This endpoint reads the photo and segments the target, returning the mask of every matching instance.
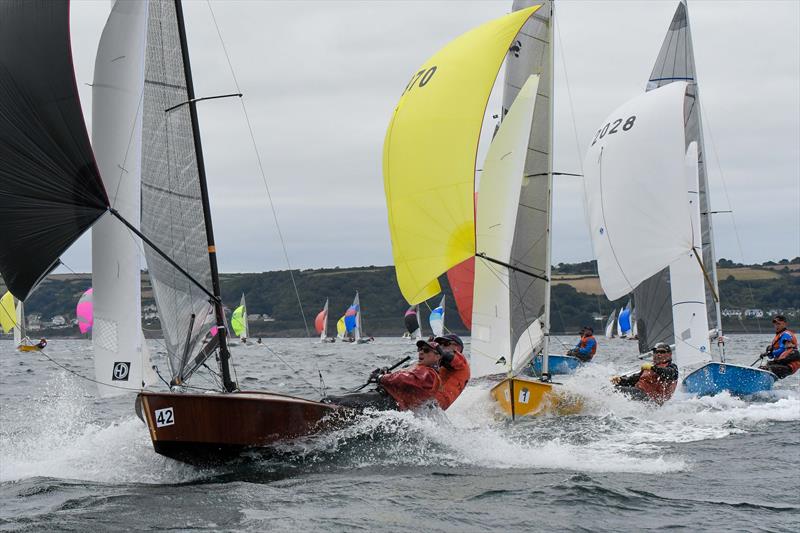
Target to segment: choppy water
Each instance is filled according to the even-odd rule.
[[[154,454],[145,426],[133,415],[133,396],[107,400],[96,398],[94,386],[60,369],[40,354],[18,354],[8,339],[0,343],[0,530],[161,530],[393,531],[578,530],[611,531],[669,527],[697,530],[800,531],[800,380],[796,375],[780,383],[772,393],[746,401],[728,395],[702,399],[677,396],[660,409],[633,402],[611,392],[607,377],[635,366],[636,343],[622,340],[602,341],[596,362],[563,382],[588,398],[586,413],[579,416],[534,418],[510,424],[497,416],[485,390],[470,387],[445,415],[418,417],[406,412],[365,415],[353,426],[282,446],[269,458],[255,455],[234,465],[202,470]],[[317,399],[318,367],[332,393],[360,384],[371,369],[413,352],[409,341],[380,338],[372,345],[319,344],[306,340],[284,339],[261,346],[233,347],[239,381],[244,388],[275,390]],[[91,376],[91,346],[87,341],[53,340],[47,354],[72,371]],[[749,364],[768,341],[768,336],[733,336],[729,345],[730,361]],[[150,341],[153,354],[161,348],[157,341]],[[278,355],[298,371],[288,370]]]

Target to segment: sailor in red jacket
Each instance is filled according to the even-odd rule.
[[[434,396],[441,409],[446,410],[458,397],[466,386],[470,378],[470,369],[467,361],[463,354],[464,344],[458,335],[451,334],[435,338],[435,342],[441,346],[443,353],[439,370],[439,376],[441,380],[441,385]]]
[[[642,365],[641,372],[625,377],[616,377],[611,379],[617,390],[636,400],[652,401],[660,405],[670,399],[676,389],[679,373],[677,366],[672,361],[672,354],[671,347],[665,343],[657,343],[653,349],[653,362]]]
[[[769,359],[766,365],[760,367],[761,369],[769,371],[776,375],[779,379],[783,379],[795,373],[800,367],[800,352],[798,352],[798,344],[796,336],[793,332],[787,329],[787,319],[782,315],[777,315],[773,318],[772,322],[775,327],[775,337],[762,356]]]
[[[378,389],[364,393],[358,393],[341,396],[329,396],[326,401],[340,406],[357,409],[372,408],[380,410],[408,410],[416,408],[429,401],[434,401],[436,392],[441,386],[438,370],[442,352],[438,344],[434,342],[418,341],[418,364],[408,369],[385,374],[377,369],[371,377],[378,385]]]

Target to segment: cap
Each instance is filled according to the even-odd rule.
[[[417,349],[424,348],[422,347],[427,347],[431,349],[438,354],[441,355],[442,351],[441,348],[437,342],[422,340],[416,342]]]
[[[787,320],[785,316],[783,315],[775,315],[772,320],[772,322],[778,321],[787,322]]]
[[[662,342],[660,342],[655,344],[652,350],[654,352],[658,351],[659,350],[664,350],[669,353],[671,354],[672,352],[670,345],[667,344]]]
[[[462,351],[463,351],[464,346],[463,342],[458,335],[452,334],[448,334],[448,335],[437,337],[434,339],[437,343],[446,342],[453,342],[459,345]]]

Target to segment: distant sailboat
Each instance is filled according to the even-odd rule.
[[[621,308],[618,316],[617,323],[617,330],[619,338],[627,338],[631,331],[631,325],[630,314],[631,304],[630,299],[625,307]]]
[[[246,344],[248,338],[250,338],[249,331],[249,323],[245,296],[243,293],[240,300],[240,304],[233,312],[231,318],[231,327],[233,330],[235,335],[240,338],[242,344]]]
[[[327,335],[327,329],[328,313],[329,301],[327,298],[323,308],[315,318],[315,328],[316,332],[320,335],[320,342],[335,342],[335,338],[329,337]]]
[[[605,337],[610,339],[616,337],[615,330],[617,322],[616,321],[616,309],[613,309],[611,314],[608,318],[605,328]]]
[[[79,330],[81,334],[89,334],[92,330],[94,318],[93,317],[93,288],[90,288],[81,295],[76,307],[76,316],[78,323]]]
[[[0,300],[0,328],[6,333],[13,332],[14,346],[23,351],[28,347],[34,345],[27,339],[25,321],[24,303],[20,300],[16,300],[11,292],[7,291]]]
[[[404,313],[404,323],[406,330],[405,338],[413,338],[414,340],[418,340],[422,339],[422,335],[418,311],[419,305],[412,306]]]
[[[345,323],[345,318],[343,315],[337,322],[337,337],[340,341],[344,341],[349,342],[349,340],[346,336],[347,330]]]
[[[438,307],[432,310],[429,319],[430,326],[435,337],[441,337],[444,333],[445,307],[445,296],[443,296]]]

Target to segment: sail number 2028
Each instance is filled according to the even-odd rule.
[[[437,70],[437,66],[432,66],[432,67],[418,71],[412,78],[405,89],[404,94],[410,91],[413,87],[417,86],[421,88],[425,86],[431,79]]]
[[[607,135],[618,133],[620,131],[628,131],[633,127],[636,119],[635,114],[625,119],[619,118],[606,124],[597,131],[591,144],[592,147],[598,140],[603,138]]]

